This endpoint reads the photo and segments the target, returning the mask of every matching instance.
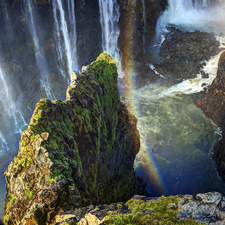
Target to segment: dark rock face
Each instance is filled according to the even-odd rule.
[[[201,31],[189,32],[183,32],[177,29],[173,28],[167,28],[171,29],[172,35],[167,35],[165,39],[160,48],[160,52],[159,54],[162,58],[162,63],[154,65],[158,72],[164,76],[169,77],[176,77],[180,79],[194,78],[200,71],[203,67],[204,63],[201,62],[204,60],[209,60],[211,56],[218,54],[218,53],[223,50],[219,49],[220,44],[212,33],[200,32]]]
[[[225,116],[224,118],[225,112],[225,94],[224,90],[225,74],[225,52],[223,52],[220,57],[219,63],[218,64],[218,68],[217,77],[215,78],[206,95],[204,98],[198,98],[196,101],[196,105],[202,109],[206,115],[212,119],[216,124],[222,128],[222,138],[217,144],[214,148],[214,154],[213,156],[216,160],[218,166],[218,170],[221,177],[222,177],[223,181],[225,181],[225,135]]]
[[[88,64],[94,60],[100,54],[102,50],[101,41],[101,30],[100,19],[99,4],[98,0],[92,1],[94,0],[77,0],[75,1],[76,5],[75,9],[76,11],[76,20],[77,32],[78,36],[77,38],[77,42],[78,64],[80,65],[84,65]]]
[[[225,52],[223,52],[220,57],[220,59],[218,63],[218,67],[217,76],[214,80],[207,93],[205,97],[197,99],[196,102],[197,106],[201,108],[207,116],[211,118],[217,125],[223,128],[225,124],[224,123],[223,119],[225,112],[225,94],[224,90],[225,90],[223,85],[225,81],[225,71],[224,73],[225,67]]]
[[[27,130],[22,133],[18,155],[13,160],[4,174],[6,178],[6,195],[5,200],[3,222],[7,224],[16,224],[17,220],[24,224],[39,224],[50,223],[60,209],[73,209],[93,203],[108,203],[127,200],[136,193],[144,193],[145,180],[136,177],[133,167],[135,157],[139,150],[140,144],[139,133],[136,127],[136,118],[128,112],[125,106],[121,103],[117,83],[117,73],[114,61],[109,55],[103,52],[91,66],[84,67],[81,73],[73,72],[71,85],[67,89],[67,101],[54,100],[42,99],[38,102]]]
[[[121,14],[119,22],[120,28],[119,47],[121,50],[123,56],[124,64],[126,63],[128,57],[133,57],[138,60],[141,56],[143,52],[143,32],[144,28],[143,11],[143,5],[142,1],[133,0],[127,1],[129,0],[118,0],[120,7]],[[145,31],[146,48],[152,42],[155,34],[155,29],[157,21],[162,12],[166,9],[167,4],[167,0],[145,0],[145,6],[146,10],[144,14],[146,19],[146,33]]]

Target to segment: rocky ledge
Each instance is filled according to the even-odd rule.
[[[115,203],[108,205],[93,205],[74,210],[63,212],[63,211],[55,217],[55,225],[70,225],[74,224],[83,225],[99,225],[118,224],[122,225],[133,224],[141,224],[145,225],[154,224],[180,224],[184,225],[185,224],[189,225],[200,224],[221,225],[225,224],[225,196],[217,192],[211,192],[203,194],[198,194],[195,196],[190,195],[165,197],[155,198],[136,195],[131,199],[125,203]]]
[[[83,68],[82,72],[73,72],[71,77],[72,81],[68,88],[66,101],[42,99],[37,103],[28,128],[21,135],[18,154],[9,165],[5,173],[6,183],[6,192],[3,221],[6,224],[50,224],[59,212],[71,210],[93,204],[108,204],[119,201],[126,201],[135,194],[145,194],[146,180],[136,176],[133,167],[135,157],[139,150],[140,144],[139,132],[136,127],[136,119],[126,108],[120,100],[117,83],[117,70],[113,59],[108,54],[104,53],[88,66]]]

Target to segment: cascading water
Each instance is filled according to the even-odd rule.
[[[118,23],[119,21],[120,14],[119,9],[119,5],[116,0],[106,0],[108,1],[103,0],[99,0],[100,16],[100,20],[102,31],[102,49],[107,52],[115,59],[117,66],[118,72],[120,77],[123,76],[122,73],[121,58],[118,46],[118,39],[120,32]]]
[[[36,29],[36,25],[34,21],[33,8],[36,4],[35,5],[36,1],[33,5],[33,7],[32,8],[31,3],[32,2],[28,1],[28,9],[30,13],[29,21],[28,19],[29,26],[33,40],[34,45],[35,49],[35,55],[39,72],[41,77],[41,86],[44,90],[46,94],[46,95],[49,99],[53,99],[54,97],[51,92],[51,85],[48,77],[49,73],[47,62],[43,51],[41,51],[39,43],[39,37],[38,37]]]
[[[167,25],[179,26],[179,28],[184,30],[191,31],[199,30],[202,31],[220,33],[225,33],[225,30],[222,21],[225,21],[225,3],[223,2],[215,4],[209,0],[196,0],[193,4],[193,0],[184,0],[180,1],[172,0],[168,0],[168,9],[164,11],[163,15],[159,19],[157,23],[156,29],[156,33],[157,39],[159,39],[164,30]]]
[[[143,17],[142,15],[143,19],[144,26],[143,29],[143,53],[145,53],[145,40],[146,26],[146,17],[145,13],[146,13],[145,5],[145,1],[143,0],[142,0],[143,6]]]
[[[19,108],[11,97],[13,94],[12,90],[10,89],[10,85],[6,80],[6,76],[2,68],[0,66],[0,83],[1,89],[0,94],[1,98],[0,100],[3,106],[5,112],[6,111],[7,112],[7,116],[8,116],[12,118],[14,122],[14,133],[20,133],[22,128],[26,125],[26,123],[23,117],[21,111],[20,113]],[[6,140],[3,135],[2,133],[0,136],[0,139],[2,139],[3,146],[6,146]],[[8,147],[5,149],[8,150]]]
[[[57,46],[57,50],[59,65],[61,72],[64,76],[66,76],[64,72],[62,71],[67,71],[67,74],[71,74],[72,70],[76,69],[78,68],[77,59],[77,49],[76,44],[77,36],[76,29],[75,8],[74,1],[72,0],[68,0],[67,3],[69,18],[66,20],[65,10],[63,6],[63,2],[59,0],[54,0],[52,1],[54,17],[56,23],[55,36],[55,41]],[[65,68],[66,65],[66,70]]]

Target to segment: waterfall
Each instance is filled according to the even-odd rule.
[[[172,13],[172,17],[176,17],[177,15],[186,12],[184,11],[188,11],[196,9],[203,7],[206,7],[210,5],[210,1],[212,0],[196,0],[193,4],[193,1],[191,0],[185,0],[179,1],[173,0],[169,0],[168,3],[169,7],[169,11]]]
[[[118,71],[119,77],[123,76],[122,73],[121,59],[119,50],[118,45],[118,38],[120,34],[119,25],[118,23],[119,21],[120,14],[119,9],[120,9],[119,5],[116,0],[106,0],[108,1],[103,0],[99,0],[100,14],[100,20],[102,31],[102,49],[107,52],[115,59]]]
[[[30,17],[28,22],[32,37],[33,37],[33,42],[35,49],[35,55],[39,72],[41,76],[41,86],[44,90],[46,94],[49,99],[53,99],[54,97],[51,93],[51,87],[50,82],[48,76],[49,74],[48,67],[44,53],[44,52],[41,51],[39,43],[39,38],[37,34],[35,22],[34,21],[33,8],[30,1],[28,1],[28,9],[30,13]]]
[[[200,30],[200,31],[220,33],[225,33],[225,29],[223,25],[222,21],[225,21],[225,10],[224,3],[220,1],[216,4],[211,4],[211,0],[197,0],[193,2],[192,0],[182,0],[178,1],[174,0],[168,0],[168,6],[167,10],[165,10],[163,14],[159,19],[157,23],[156,30],[156,39],[159,40],[163,32],[168,25],[178,26],[181,30],[191,31]]]
[[[146,11],[145,6],[145,2],[146,1],[142,0],[143,6],[143,21],[144,25],[143,32],[143,51],[145,54],[145,40],[146,26],[146,18],[145,13]]]
[[[55,22],[55,41],[57,50],[59,65],[58,65],[60,70],[61,70],[62,75],[66,76],[63,71],[67,71],[68,77],[72,71],[73,70],[78,68],[77,59],[77,49],[76,44],[77,36],[76,29],[75,8],[74,1],[72,0],[67,0],[68,13],[69,17],[67,19],[63,3],[61,0],[53,0],[52,3]]]
[[[10,88],[10,84],[11,83],[7,82],[6,75],[4,71],[0,65],[0,84],[1,88],[0,93],[0,101],[3,108],[1,108],[2,115],[5,120],[12,120],[14,125],[14,133],[19,133],[21,132],[21,128],[25,126],[26,124],[21,112],[19,111],[18,106],[14,101],[12,97],[13,96],[13,92]],[[7,142],[3,134],[4,130],[3,126],[1,126],[0,131],[0,146],[5,147],[5,150],[8,150],[8,147]],[[6,115],[4,115],[4,112],[6,112]],[[4,123],[7,123],[7,121],[4,121]]]

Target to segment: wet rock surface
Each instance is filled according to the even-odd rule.
[[[193,32],[183,32],[175,28],[168,28],[170,31],[170,33],[166,35],[166,37],[160,48],[159,56],[161,57],[161,63],[155,63],[154,65],[158,72],[165,77],[169,77],[177,79],[183,79],[194,78],[197,74],[201,72],[203,76],[207,77],[207,75],[201,70],[205,64],[203,61],[206,60],[222,51],[223,50],[219,49],[220,43],[216,39],[213,33],[209,33],[197,31]]]

